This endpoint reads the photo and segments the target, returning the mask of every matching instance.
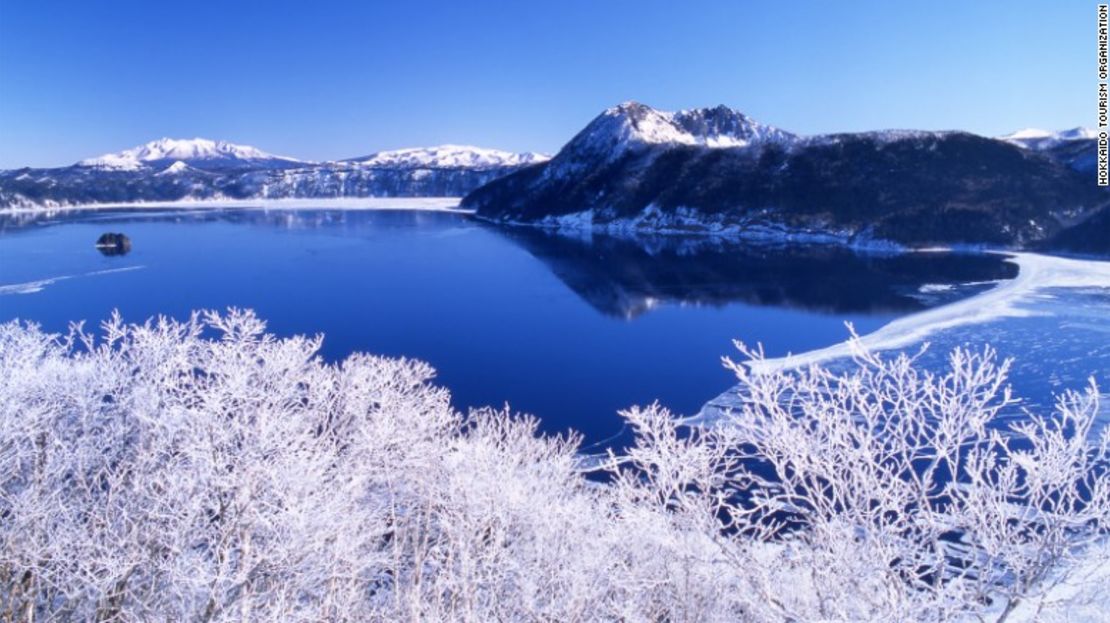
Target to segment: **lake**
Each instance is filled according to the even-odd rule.
[[[324,333],[323,357],[336,361],[355,351],[423,359],[438,369],[437,381],[451,389],[457,407],[510,404],[512,409],[537,415],[546,431],[579,430],[592,448],[625,440],[617,410],[657,400],[680,414],[690,414],[734,383],[719,358],[734,354],[732,339],[764,344],[769,357],[805,352],[843,341],[848,321],[861,333],[871,332],[895,319],[981,292],[1018,272],[1000,256],[950,253],[870,254],[829,246],[808,248],[730,243],[713,238],[564,236],[538,230],[487,226],[459,213],[420,211],[205,209],[100,210],[52,216],[0,215],[0,321],[22,318],[59,333],[76,319],[98,324],[116,309],[134,323],[159,314],[184,317],[193,309],[253,308],[277,335]],[[127,254],[105,256],[93,244],[105,232],[125,232],[133,246]]]

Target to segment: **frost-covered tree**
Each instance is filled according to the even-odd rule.
[[[579,454],[578,438],[539,435],[536,419],[488,409],[458,414],[423,362],[356,355],[334,365],[318,358],[319,338],[276,339],[251,312],[233,310],[129,326],[114,316],[95,337],[78,326],[62,337],[14,321],[0,326],[0,620],[81,621],[375,621],[687,621],[924,620],[1031,618],[1096,601],[1109,576],[1085,551],[1101,544],[1110,525],[1110,433],[1096,434],[1097,390],[1062,395],[1055,413],[1008,422],[999,416],[1013,401],[1005,384],[1006,366],[991,352],[954,351],[944,373],[925,373],[911,356],[886,359],[861,351],[847,373],[817,367],[756,373],[748,363],[734,363],[742,406],[712,423],[683,423],[657,404],[623,413],[635,431],[633,447],[589,460]]]
[[[1069,392],[1060,397],[1056,413],[1007,423],[999,414],[1015,403],[1005,382],[1008,362],[999,363],[993,350],[954,350],[943,373],[924,372],[907,354],[889,360],[857,348],[854,368],[839,374],[820,367],[758,372],[762,352],[741,346],[750,363],[726,362],[740,379],[740,406],[709,429],[683,438],[672,416],[656,407],[627,414],[641,432],[641,446],[628,453],[635,466],[623,480],[624,489],[643,488],[685,522],[707,525],[721,517],[724,530],[716,536],[723,557],[757,596],[747,608],[770,620],[949,620],[981,612],[1003,620],[1020,603],[1046,599],[1045,577],[1104,539],[1110,524],[1110,430],[1094,436],[1099,394],[1093,383],[1084,393]]]

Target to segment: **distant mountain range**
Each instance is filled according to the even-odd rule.
[[[189,167],[208,170],[221,170],[241,168],[287,168],[303,166],[311,163],[291,158],[270,154],[253,147],[199,138],[191,139],[177,139],[163,138],[120,152],[83,160],[77,163],[76,167],[117,171],[133,171],[156,170],[164,172],[171,168],[182,171]]]
[[[381,152],[341,161],[313,162],[268,153],[253,147],[205,139],[163,139],[123,151],[87,159],[66,167],[36,169],[26,168],[0,172],[0,208],[56,207],[103,203],[160,202],[200,199],[460,196],[498,177],[547,159],[543,154],[510,152],[454,145]]]
[[[461,206],[490,221],[576,230],[590,229],[612,232],[693,232],[772,240],[823,241],[862,245],[980,244],[1012,247],[1065,246],[1077,227],[1103,226],[1110,196],[1096,185],[1093,173],[1096,144],[1091,131],[1077,129],[1055,134],[1028,130],[995,139],[957,131],[881,131],[804,137],[754,121],[742,113],[725,107],[668,112],[630,101],[602,112],[548,161],[520,169],[466,195]],[[1110,232],[1105,232],[1102,245],[1110,248]],[[1099,235],[1088,232],[1083,241]]]

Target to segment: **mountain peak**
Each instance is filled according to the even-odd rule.
[[[634,100],[626,100],[609,109],[605,112],[611,112],[615,114],[637,114],[643,112],[651,111],[660,112],[650,106]]]
[[[695,145],[713,148],[745,147],[753,144],[790,142],[798,138],[791,133],[756,122],[739,111],[723,105],[710,108],[697,108],[675,112],[663,111],[635,101],[626,101],[603,112],[567,145],[587,148],[591,151],[607,151],[615,155],[632,146],[665,144],[678,145]]]
[[[174,175],[190,171],[191,168],[183,161],[177,160],[158,173],[154,174],[157,176],[161,176]]]
[[[227,166],[242,163],[256,163],[263,162],[297,164],[300,160],[270,154],[254,147],[198,137],[190,139],[161,138],[130,149],[80,161],[77,165],[82,166],[124,170],[134,170],[149,166],[158,166],[167,162],[180,161],[192,166],[210,164]]]
[[[1081,140],[1089,140],[1097,137],[1097,132],[1093,129],[1082,127],[1076,127],[1067,130],[1052,132],[1034,128],[1026,128],[997,138],[1028,149],[1038,150],[1049,149],[1066,142]]]
[[[1020,140],[1046,138],[1052,136],[1052,133],[1038,128],[1026,128],[998,137],[1002,140]]]

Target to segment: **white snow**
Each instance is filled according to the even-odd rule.
[[[1056,132],[1052,132],[1035,128],[1026,128],[997,138],[1028,149],[1039,150],[1052,148],[1062,143],[1077,140],[1089,140],[1097,137],[1097,132],[1093,129],[1082,127],[1077,127],[1070,129]]]
[[[548,160],[549,156],[533,152],[517,153],[471,146],[446,144],[432,147],[412,148],[377,152],[366,157],[349,161],[364,166],[388,168],[472,168],[477,169],[520,166],[542,162]]]
[[[630,141],[657,144],[675,144],[698,145],[713,148],[732,148],[767,142],[787,142],[794,139],[794,135],[770,126],[756,122],[738,111],[726,107],[686,109],[675,112],[662,111],[634,102],[626,102],[605,111],[604,116],[619,119],[621,124],[617,132],[621,142]]]
[[[454,212],[468,214],[473,211],[458,209],[460,197],[348,197],[344,198],[279,198],[231,199],[221,198],[200,200],[188,199],[177,201],[130,202],[21,207],[0,209],[0,214],[32,213],[47,214],[77,210],[119,209],[123,208],[146,209],[164,207],[179,209],[208,209],[231,208],[365,210],[397,210]]]
[[[1097,138],[1098,132],[1094,129],[1082,127],[1078,127],[1062,131],[1058,133],[1058,136],[1066,140],[1091,139]]]
[[[1012,612],[1008,620],[1022,623],[1027,622],[1096,623],[1105,622],[1110,611],[1110,598],[1105,587],[1110,587],[1110,541],[1104,541],[1079,555],[1077,559],[1057,569],[1042,582],[1041,589],[1044,593],[1037,598],[1020,602]],[[996,616],[1000,614],[995,607],[988,613]]]
[[[940,138],[963,132],[956,130],[932,131],[928,130],[894,129],[863,132],[822,134],[803,137],[769,125],[759,123],[739,111],[725,107],[688,109],[675,112],[662,111],[636,102],[629,101],[608,109],[585,130],[577,140],[593,145],[609,147],[618,155],[630,144],[651,144],[694,145],[712,148],[733,148],[772,143],[784,145],[808,145],[838,143],[846,137],[870,138],[883,143],[911,139]]]
[[[918,290],[921,293],[930,293],[943,292],[951,290],[955,287],[951,284],[925,284],[920,286]]]
[[[12,284],[0,284],[0,296],[15,294],[29,294],[39,292],[48,286],[60,281],[77,278],[132,271],[144,268],[143,265],[132,266],[94,271],[78,275],[64,275],[25,282]]]
[[[963,134],[963,132],[956,130],[940,130],[887,129],[859,132],[825,134],[809,136],[800,140],[803,145],[824,145],[841,143],[845,138],[866,138],[881,143],[888,143],[905,140],[939,139],[954,135]]]
[[[271,154],[250,146],[201,138],[187,139],[162,138],[130,149],[80,161],[77,165],[118,170],[138,170],[151,163],[172,160],[185,162],[211,160],[218,161],[243,161],[276,160],[290,163],[316,164],[309,161]],[[491,168],[520,166],[547,161],[551,156],[534,152],[516,153],[472,146],[448,144],[430,147],[420,147],[378,152],[365,157],[336,162],[333,164],[350,164],[375,167],[400,168]]]
[[[641,105],[642,114],[635,116],[629,114],[637,105],[632,102],[626,102],[605,111],[606,116],[618,118],[621,123],[617,132],[618,142],[636,141],[655,144],[687,144],[692,145],[706,142],[705,138],[696,136],[680,128],[675,121],[675,113],[659,110]],[[729,137],[712,137],[720,145],[742,146],[748,143]]]
[[[1110,262],[1104,261],[1074,259],[1028,253],[1007,253],[1007,260],[1018,265],[1020,271],[1014,279],[1002,281],[996,287],[972,297],[895,320],[876,331],[861,338],[860,345],[873,352],[903,347],[919,342],[938,331],[958,326],[984,323],[1002,318],[1028,316],[1030,312],[1020,309],[1016,304],[1036,294],[1041,289],[1051,287],[1079,288],[1084,287],[1110,287]],[[853,346],[848,341],[828,347],[792,356],[753,362],[752,369],[759,372],[807,366],[851,355]]]
[[[116,153],[105,154],[99,157],[82,160],[78,164],[83,166],[125,170],[133,170],[141,168],[148,163],[167,160],[283,160],[291,163],[304,162],[297,159],[270,154],[254,147],[201,138],[187,139],[162,138],[139,146]]]
[[[555,159],[562,164],[547,174],[560,175],[563,170],[577,170],[583,163],[575,161],[583,153],[590,157],[601,155],[610,160],[618,158],[630,148],[645,145],[695,145],[713,148],[737,148],[767,143],[790,143],[798,139],[795,135],[771,126],[760,124],[738,111],[725,107],[691,109],[675,112],[663,111],[635,102],[626,102],[608,109],[596,118],[564,148]]]
[[[1032,128],[1026,128],[1014,132],[1010,134],[998,137],[1003,140],[1027,139],[1046,138],[1051,136],[1054,134],[1043,129]]]
[[[184,172],[190,170],[190,168],[185,162],[178,160],[157,174],[159,176],[168,175],[172,175]]]

